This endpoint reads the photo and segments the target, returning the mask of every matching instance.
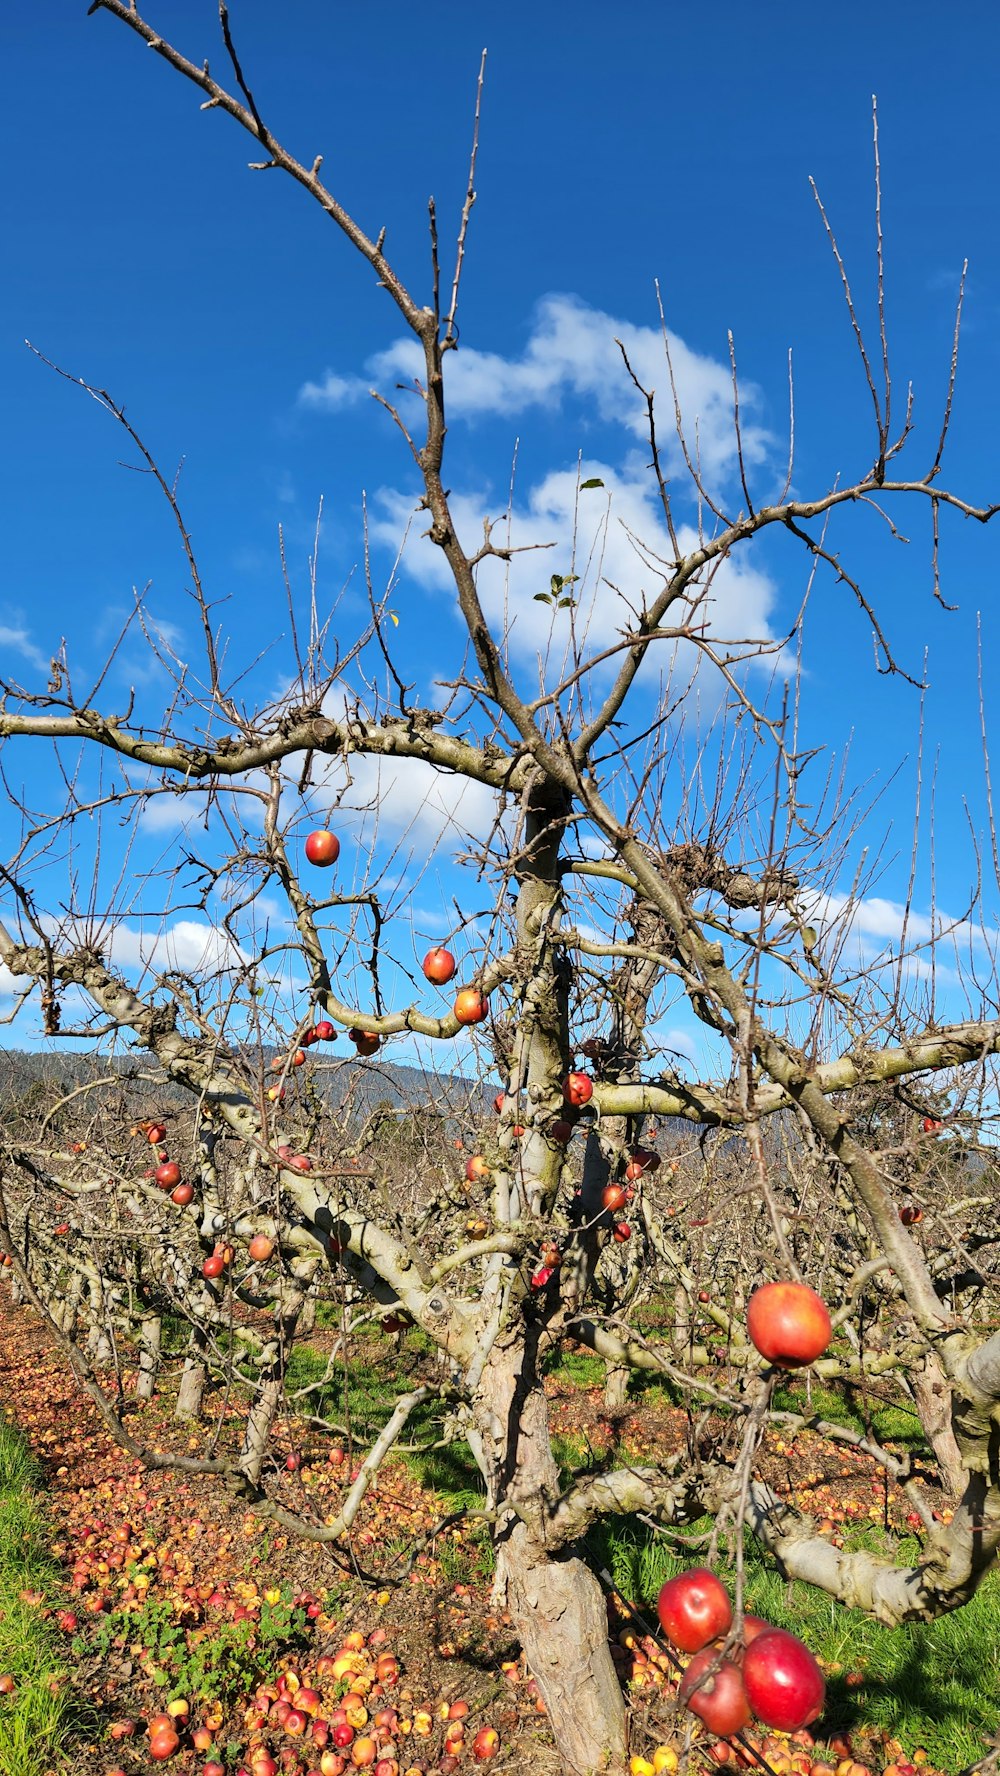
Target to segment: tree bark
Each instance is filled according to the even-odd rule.
[[[940,1362],[933,1353],[929,1353],[922,1368],[908,1379],[922,1427],[934,1454],[943,1484],[951,1496],[958,1497],[964,1492],[968,1475],[952,1426],[952,1390]]]
[[[536,1366],[534,1329],[529,1326],[525,1337],[512,1336],[487,1364],[474,1406],[489,1492],[499,1503],[495,1537],[497,1561],[495,1595],[498,1606],[507,1608],[545,1705],[566,1776],[611,1776],[625,1769],[626,1723],[623,1695],[610,1653],[606,1607],[602,1586],[574,1546],[549,1549],[544,1538],[548,1505],[559,1493],[559,1474],[551,1448],[547,1404]]]
[[[159,1368],[161,1333],[161,1320],[159,1314],[148,1314],[143,1317],[140,1328],[139,1353],[139,1363],[135,1391],[137,1400],[147,1401],[153,1398]]]
[[[606,1373],[603,1402],[604,1412],[609,1415],[617,1415],[626,1411],[628,1388],[631,1372],[628,1366],[609,1362],[606,1368]]]
[[[206,1378],[206,1366],[204,1358],[205,1339],[196,1326],[192,1331],[180,1383],[174,1417],[181,1419],[196,1419],[200,1417]]]

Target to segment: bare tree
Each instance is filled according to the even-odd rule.
[[[341,651],[311,589],[307,638],[294,631],[291,687],[279,702],[250,709],[226,682],[218,618],[199,573],[174,486],[112,395],[87,388],[128,434],[169,503],[185,554],[205,647],[198,673],[182,666],[136,608],[170,686],[166,709],[108,707],[102,683],[78,694],[71,650],[57,654],[47,686],[4,685],[0,732],[5,748],[55,744],[70,791],[59,813],[22,803],[22,840],[4,867],[0,960],[39,1002],[45,1031],[141,1047],[189,1108],[169,1111],[169,1151],[191,1186],[136,1178],[136,1140],[167,1150],[152,1087],[138,1136],[105,1115],[77,1154],[50,1136],[45,1106],[5,1143],[3,1232],[21,1288],[58,1317],[82,1378],[123,1443],[141,1446],[81,1345],[80,1329],[95,1324],[138,1341],[141,1393],[152,1388],[167,1313],[189,1327],[184,1411],[193,1410],[241,1303],[242,1378],[252,1402],[241,1445],[214,1458],[148,1457],[229,1475],[261,1509],[317,1541],[345,1536],[374,1473],[428,1397],[474,1449],[496,1552],[497,1582],[547,1706],[566,1769],[582,1776],[623,1765],[626,1709],[607,1643],[605,1601],[584,1544],[599,1519],[638,1511],[673,1526],[709,1511],[732,1539],[747,1525],[784,1570],[890,1623],[933,1618],[970,1598],[1000,1542],[1000,1496],[992,1450],[1000,1387],[1000,1337],[985,1327],[998,1229],[976,1218],[974,1168],[955,1165],[919,1227],[904,1211],[937,1162],[936,1108],[989,1103],[1000,1034],[992,979],[959,1022],[939,1023],[916,937],[905,934],[894,969],[851,960],[852,899],[833,905],[855,838],[855,802],[836,779],[804,801],[802,781],[822,768],[799,743],[796,636],[721,635],[713,613],[720,577],[766,532],[800,552],[810,580],[829,573],[868,617],[881,670],[897,671],[888,635],[830,528],[851,508],[926,507],[935,532],[951,516],[986,524],[998,508],[973,508],[941,480],[956,361],[936,454],[910,473],[910,407],[894,423],[879,266],[880,351],[870,357],[831,232],[874,409],[868,468],[809,498],[791,497],[792,466],[775,498],[754,497],[733,367],[738,508],[711,486],[675,396],[669,415],[698,526],[683,526],[663,460],[652,393],[640,385],[668,553],[635,540],[641,596],[617,601],[617,639],[591,646],[587,610],[611,597],[597,564],[547,576],[552,644],[527,677],[483,606],[480,574],[516,552],[487,517],[480,542],[461,537],[445,482],[446,389],[475,184],[474,153],[451,277],[442,268],[432,205],[428,300],[420,301],[323,180],[320,159],[301,161],[270,132],[219,7],[229,86],[170,44],[131,0],[93,0],[254,139],[254,167],[284,172],[305,190],[389,294],[422,354],[419,431],[386,399],[413,468],[416,510],[447,565],[467,644],[433,708],[412,701],[372,576],[368,625]],[[947,1476],[962,1489],[951,1522],[928,1522],[922,1558],[909,1566],[835,1547],[754,1472],[775,1378],[746,1337],[744,1305],[753,1283],[775,1274],[812,1280],[831,1304],[838,1336],[818,1370],[848,1386],[908,1373]],[[360,760],[467,781],[495,798],[495,825],[470,856],[486,887],[455,921],[473,966],[446,1012],[389,1004],[382,981],[406,902],[389,873],[320,898],[299,861],[318,793],[335,805]],[[305,1305],[324,1291],[349,1315],[365,1305],[425,1331],[442,1359],[375,1429],[357,1480],[334,1524],[291,1515],[268,1489],[267,1448]],[[464,1182],[447,1168],[448,1117],[410,1190],[389,1190],[349,1113],[330,1111],[310,1064],[318,1017],[371,1056],[394,1037],[417,1036],[449,1058],[469,1023],[482,1024],[504,1087],[491,1149]],[[184,872],[205,905],[225,890],[217,947],[200,964],[151,952],[129,967],[115,934],[135,903],[127,841],[109,889],[104,832],[100,898],[75,883],[75,825],[167,796],[198,800],[215,822]],[[728,1434],[692,1442],[662,1467],[629,1465],[562,1481],[550,1440],[544,1367],[567,1343],[587,1345],[619,1370],[657,1372],[727,1420]],[[666,1010],[688,1005],[719,1057],[710,1079],[661,1046]],[[681,1335],[657,1344],[635,1331],[628,1310],[652,1275],[680,1306]],[[604,1193],[617,1181],[634,1192],[627,1235]],[[694,693],[711,680],[719,713],[699,732]],[[771,658],[777,693],[757,697],[752,667]],[[118,768],[114,785],[89,786],[95,754]],[[867,1438],[865,1448],[912,1491],[912,1477]],[[566,1157],[580,1119],[588,1132],[582,1168]],[[261,909],[277,893],[288,917],[279,931]],[[51,870],[65,856],[66,894],[50,896]],[[566,1087],[581,1050],[583,1086]]]

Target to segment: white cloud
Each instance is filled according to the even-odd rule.
[[[480,567],[477,585],[494,634],[506,634],[508,646],[521,657],[546,657],[549,685],[569,662],[573,639],[595,652],[617,643],[623,629],[634,629],[636,612],[659,593],[674,553],[653,482],[638,462],[619,471],[603,462],[592,461],[548,474],[494,531],[494,543],[519,550],[508,564],[489,558]],[[753,638],[769,644],[776,639],[771,621],[778,593],[772,580],[745,557],[734,555],[718,564],[709,588],[693,587],[694,606],[682,603],[671,610],[670,622],[707,623],[711,636],[721,639]],[[450,571],[441,551],[413,527],[404,554],[404,568],[418,583],[443,591],[452,590]],[[373,535],[386,546],[396,548],[413,509],[408,496],[394,490],[381,490],[371,522]],[[486,504],[481,497],[456,492],[449,501],[457,532],[467,543],[481,534]],[[571,630],[570,616],[536,601],[536,594],[548,590],[552,573],[580,575],[572,590],[576,603]],[[400,614],[400,640],[405,641],[407,621],[415,619],[402,586],[394,601]],[[670,664],[667,648],[653,647],[646,670],[666,672]],[[678,526],[679,549],[686,552],[698,546],[697,532],[689,525]],[[579,480],[602,479],[604,488],[579,492]]]
[[[241,966],[247,959],[224,929],[201,921],[181,918],[172,926],[151,931],[128,924],[117,925],[104,942],[105,953],[114,966],[123,970],[140,970],[159,973],[169,970],[192,975],[204,975]]]
[[[908,945],[946,944],[952,948],[959,946],[967,950],[970,945],[996,946],[1000,933],[987,925],[951,917],[940,910],[932,916],[912,908],[908,912],[904,903],[877,896],[865,896],[855,899],[846,894],[820,893],[804,890],[800,897],[803,909],[817,926],[832,926],[855,933],[860,940],[881,940],[887,945],[897,945],[905,939]]]
[[[31,640],[28,631],[22,624],[0,623],[0,650],[10,649],[19,654],[31,667],[40,672],[48,672],[49,662]]]
[[[646,405],[627,373],[617,341],[621,340],[640,383],[658,396],[660,443],[668,459],[675,462],[681,457],[674,429],[672,391],[663,337],[659,327],[638,326],[590,307],[574,295],[550,294],[538,303],[524,351],[513,358],[464,346],[448,359],[446,385],[449,418],[470,420],[491,415],[514,418],[532,408],[556,411],[569,394],[591,405],[603,422],[621,426],[644,443],[649,439]],[[735,467],[736,457],[730,367],[692,349],[677,334],[668,334],[675,386],[689,451],[710,479]],[[299,391],[298,405],[320,411],[336,411],[369,396],[373,385],[410,384],[424,375],[423,353],[416,339],[402,338],[366,362],[367,378],[340,375],[328,370],[320,380],[307,382]],[[769,440],[766,432],[749,417],[760,401],[756,386],[746,382],[740,390],[744,459],[751,466],[764,460]]]
[[[497,814],[497,797],[490,787],[442,770],[420,758],[390,759],[356,753],[349,760],[349,781],[342,759],[325,760],[322,781],[339,798],[332,819],[353,829],[356,842],[371,847],[377,830],[380,841],[409,841],[428,859],[443,843],[485,840]]]

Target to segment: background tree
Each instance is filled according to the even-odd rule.
[[[1000,1391],[1000,1341],[987,1327],[995,1236],[968,1153],[974,1105],[991,1105],[999,1028],[994,977],[970,976],[967,1016],[941,1019],[928,960],[950,935],[939,920],[907,933],[891,961],[853,960],[851,915],[868,885],[862,860],[847,900],[834,894],[862,837],[854,796],[800,741],[799,617],[783,638],[720,628],[722,593],[755,537],[780,535],[812,584],[845,588],[871,624],[878,670],[897,673],[891,640],[833,529],[852,508],[928,511],[937,534],[951,519],[991,519],[943,481],[955,355],[936,450],[912,467],[911,406],[893,397],[879,260],[877,349],[868,352],[844,281],[875,420],[862,470],[794,498],[794,456],[776,487],[744,425],[733,358],[734,496],[703,460],[697,425],[682,410],[666,326],[660,403],[622,352],[646,425],[660,514],[654,538],[632,537],[640,594],[608,583],[601,549],[531,562],[540,589],[523,599],[518,535],[486,512],[474,538],[454,511],[445,470],[447,377],[459,354],[458,305],[476,182],[474,148],[453,262],[443,266],[433,203],[428,283],[417,296],[321,175],[277,140],[219,7],[228,83],[169,43],[129,0],[95,1],[254,139],[254,167],[289,174],[347,240],[406,322],[418,367],[405,394],[380,394],[412,464],[415,521],[445,562],[466,642],[430,698],[409,685],[396,630],[397,573],[380,589],[366,551],[368,618],[347,638],[323,612],[314,567],[304,617],[289,589],[290,653],[281,690],[253,703],[227,677],[225,634],[191,545],[177,490],[117,397],[81,384],[124,430],[174,517],[202,630],[203,660],[193,669],[135,608],[168,694],[115,709],[100,683],[79,690],[71,646],[55,650],[47,683],[5,685],[0,730],[7,756],[55,742],[68,796],[58,813],[20,791],[21,836],[5,866],[0,961],[36,999],[47,1034],[88,1036],[112,1054],[139,1047],[158,1068],[141,1104],[113,1068],[89,1137],[58,1138],[66,1101],[32,1103],[6,1141],[3,1233],[20,1285],[67,1337],[79,1373],[123,1444],[139,1443],[95,1373],[122,1334],[137,1342],[139,1392],[154,1386],[167,1317],[188,1329],[182,1412],[197,1412],[212,1372],[238,1373],[252,1403],[238,1439],[211,1458],[148,1455],[152,1461],[224,1474],[282,1523],[328,1543],[345,1536],[371,1477],[428,1401],[475,1453],[496,1555],[496,1579],[546,1703],[568,1771],[621,1766],[626,1712],[608,1646],[604,1595],[583,1543],[602,1518],[638,1512],[680,1526],[707,1511],[735,1544],[747,1525],[783,1569],[891,1623],[932,1618],[971,1597],[1000,1540],[1000,1497],[991,1450]],[[754,1284],[774,1276],[810,1279],[834,1310],[836,1337],[818,1373],[855,1389],[907,1372],[957,1502],[951,1522],[934,1523],[904,1466],[871,1450],[920,1511],[928,1534],[916,1565],[835,1547],[755,1473],[777,1377],[746,1338],[745,1303]],[[324,1296],[421,1328],[441,1360],[407,1381],[334,1522],[293,1517],[272,1495],[267,1461],[291,1352],[310,1302]],[[373,807],[385,784],[463,779],[492,798],[492,828],[468,853],[476,881],[447,933],[463,965],[440,999],[405,963],[417,866],[331,862],[321,840],[358,769],[374,760]],[[550,1438],[544,1367],[566,1343],[589,1346],[617,1370],[657,1371],[723,1421],[663,1464],[561,1476]],[[442,1070],[466,1068],[469,1040],[502,1086],[496,1123],[468,1153],[481,1110],[472,1089],[449,1118],[406,1128],[417,1176],[402,1190],[367,1150],[383,1092],[375,1083],[366,1119],[325,1093],[315,1056],[344,1031],[372,1065],[393,1036],[439,1044]],[[204,954],[128,953],[120,934],[136,899],[127,834],[148,807],[174,796],[199,799],[206,825],[170,878],[144,885],[144,902],[215,909],[217,934]],[[678,1307],[676,1336],[651,1340],[628,1316],[654,1269]],[[962,1148],[917,1223],[904,1212],[938,1165],[939,1133],[961,1114]],[[691,1066],[669,1041],[670,1008],[681,1002],[699,1023],[714,1069]],[[535,602],[547,613],[536,664],[522,671],[510,639]],[[579,474],[574,498],[606,506],[605,537],[617,516],[602,478]],[[506,623],[490,620],[482,587],[497,572],[512,586]],[[661,441],[671,427],[688,479],[680,493]],[[97,825],[101,836],[86,879],[78,833]],[[469,1163],[443,1164],[449,1137]],[[585,1156],[568,1158],[582,1124]]]

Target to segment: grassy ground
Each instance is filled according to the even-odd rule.
[[[12,1675],[16,1688],[11,1696],[0,1696],[0,1776],[43,1776],[57,1766],[68,1727],[68,1692],[61,1687],[65,1672],[55,1651],[54,1638],[35,1605],[24,1601],[22,1594],[40,1591],[59,1581],[58,1572],[44,1548],[44,1529],[36,1498],[37,1471],[23,1440],[10,1426],[0,1421],[0,1673]]]

